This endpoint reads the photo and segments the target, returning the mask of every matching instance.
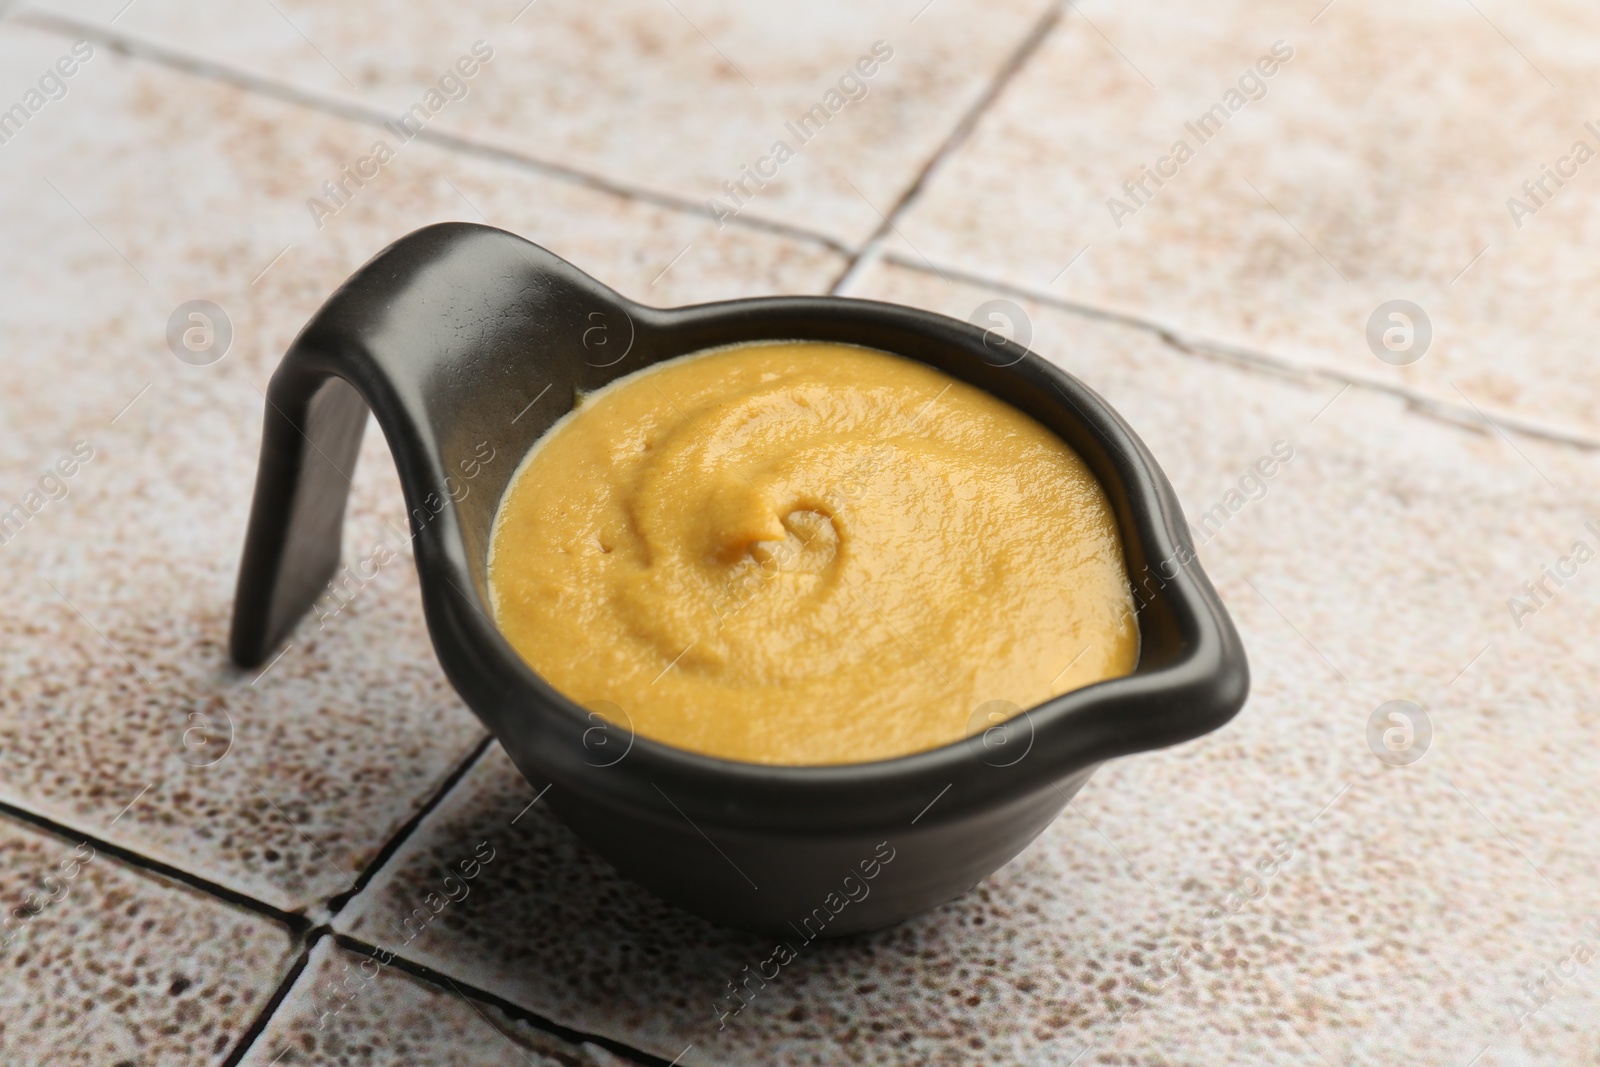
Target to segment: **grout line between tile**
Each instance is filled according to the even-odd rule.
[[[311,953],[323,931],[313,929],[302,943],[298,957],[280,982],[250,1025],[235,1043],[220,1067],[237,1067],[249,1052],[266,1028],[308,964]]]
[[[63,839],[90,843],[98,853],[103,852],[129,867],[187,887],[284,925],[295,935],[303,934],[310,926],[310,922],[303,913],[287,911],[242,892],[230,888],[162,861],[148,857],[91,833],[86,833],[72,826],[33,812],[6,801],[0,801],[0,815]]]
[[[662,1067],[667,1061],[617,1040],[573,1030],[434,968],[383,950],[390,963],[400,970],[445,992],[454,991],[495,1007],[507,1015],[571,1044],[592,1043],[644,1067]],[[331,937],[337,946],[374,958],[381,949],[357,938],[336,932],[327,921],[312,928],[305,916],[277,914],[273,915],[288,923],[293,935],[302,939],[299,957],[249,1028],[232,1049],[221,1067],[237,1067],[267,1028],[308,963],[312,950],[325,937]],[[364,891],[428,816],[447,798],[466,775],[487,756],[496,739],[488,733],[463,757],[407,822],[388,839],[371,862],[360,871],[354,887],[329,899],[325,905],[330,919]],[[174,875],[194,887],[258,911],[277,912],[268,905],[177,871]],[[107,850],[120,854],[126,851],[109,845]],[[8,807],[0,803],[0,813]]]
[[[942,264],[931,266],[894,251],[886,251],[881,258],[894,266],[1033,301],[1083,317],[1148,332],[1183,354],[1244,370],[1307,384],[1316,381],[1330,382],[1399,398],[1418,414],[1479,433],[1491,433],[1496,428],[1554,444],[1591,452],[1600,451],[1600,436],[1569,428],[1549,425],[1495,409],[1478,410],[1468,405],[1448,401],[1423,391],[1321,363],[1298,361],[1255,349],[1197,336],[1140,316],[1084,304],[1025,286]]]
[[[982,117],[1039,48],[1063,17],[1066,0],[1055,0],[1019,43],[984,89],[962,115],[945,139],[928,159],[910,184],[886,214],[880,226],[853,257],[828,290],[830,295],[837,295],[878,259],[897,222],[921,194],[938,169],[966,142]]]
[[[491,1005],[505,1014],[573,1045],[585,1043],[593,1044],[647,1067],[669,1067],[669,1061],[607,1037],[575,1030],[526,1009],[482,988],[436,969],[347,935],[335,932],[331,935],[337,944],[344,949],[373,958],[381,951],[397,969],[448,992],[453,986],[467,997]]]
[[[973,272],[942,266],[929,268],[883,248],[894,223],[934,175],[940,163],[966,139],[982,113],[1060,21],[1065,0],[1058,0],[1026,39],[866,243],[854,252],[843,242],[805,227],[745,214],[732,218],[731,224],[822,246],[850,260],[828,291],[836,296],[867,268],[881,259],[920,273],[931,273],[1049,305],[1064,311],[1149,332],[1182,353],[1249,371],[1302,382],[1321,380],[1350,385],[1402,399],[1413,411],[1458,427],[1484,432],[1483,418],[1461,406],[1418,390],[1315,363],[1303,363],[1261,351],[1188,335],[1153,320],[1077,302]],[[9,13],[10,21],[53,32],[79,35],[123,53],[186,73],[369,125],[380,125],[390,117],[379,108],[287,84],[181,51],[152,40],[54,12],[24,6]],[[416,137],[441,147],[679,213],[702,215],[701,206],[676,196],[620,183],[577,169],[471,139],[425,129]],[[1592,452],[1600,450],[1600,436],[1495,410],[1486,411],[1490,426],[1547,442]],[[0,18],[6,18],[6,0],[0,0]]]
[[[378,106],[286,82],[190,52],[147,37],[61,13],[24,5],[11,13],[9,21],[19,25],[87,39],[118,52],[174,70],[379,129],[396,117]],[[413,140],[612,195],[712,221],[703,204],[670,193],[625,183],[508,147],[427,127],[413,135]],[[742,214],[728,218],[728,224],[822,246],[846,258],[852,255],[851,247],[834,237],[774,219]]]
[[[410,818],[389,837],[370,862],[359,871],[351,888],[328,899],[325,905],[330,916],[338,913],[364,890],[425,819],[437,808],[463,778],[483,759],[494,742],[494,735],[487,733],[441,782],[434,792],[424,799]]]

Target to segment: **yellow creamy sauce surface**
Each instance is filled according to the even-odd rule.
[[[506,491],[493,533],[489,583],[496,622],[519,653],[554,687],[649,738],[712,756],[766,764],[809,765],[870,761],[937,747],[993,727],[1001,700],[1026,708],[1071,689],[1132,672],[1139,652],[1137,631],[1115,519],[1102,489],[1075,452],[1031,418],[974,387],[910,360],[866,349],[821,343],[774,343],[713,350],[650,367],[591,395],[540,440]]]

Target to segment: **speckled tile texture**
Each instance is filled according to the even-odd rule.
[[[1574,141],[1600,148],[1595,21],[1578,3],[1312,1],[1210,4],[941,0],[773,11],[705,3],[197,4],[184,0],[52,0],[0,6],[0,573],[0,940],[0,1063],[96,1064],[674,1064],[1565,1065],[1600,1060],[1600,778],[1595,772],[1600,615],[1600,379],[1591,364],[1594,202]],[[1194,743],[1106,764],[1035,844],[967,895],[892,929],[810,947],[736,1014],[728,989],[771,943],[687,917],[619,877],[564,829],[455,696],[435,663],[404,550],[334,616],[302,622],[281,658],[250,674],[227,665],[225,639],[269,376],[293,335],[339,281],[395,237],[441,219],[490,222],[538,241],[629,296],[661,306],[769,293],[844,292],[998,324],[1105,395],[1141,434],[1173,482],[1251,658],[1252,698],[1233,724]],[[721,227],[707,205],[881,38],[895,54]],[[389,452],[372,432],[354,478],[345,554],[403,535],[405,516]],[[479,39],[494,52],[349,196],[328,193]],[[220,306],[232,340],[177,359],[165,333],[175,308],[195,299]],[[1384,348],[1371,312],[1396,298],[1420,305],[1433,331],[1425,351]],[[1128,191],[1214,103],[1228,116],[1160,187]],[[471,857],[479,874],[440,904],[441,868]],[[1281,40],[1271,77],[1239,82]]]
[[[1471,404],[1600,438],[1600,372],[1581,356],[1600,323],[1589,299],[1600,271],[1587,251],[1600,228],[1599,169],[1578,164],[1577,141],[1600,154],[1595,55],[1600,37],[1590,6],[1557,0],[1528,4],[1439,0],[1397,5],[1376,0],[1225,2],[1083,0],[1060,24],[903,221],[891,247],[910,263],[933,262],[1001,279],[1029,290],[1128,314],[1200,338],[1409,387],[1471,413]],[[1374,358],[1367,323],[1378,306],[1399,298],[1421,306],[1432,328],[1424,359],[1396,368]]]
[[[8,1064],[89,1065],[179,1065],[220,1063],[248,1029],[292,964],[296,954],[288,930],[278,923],[127,866],[83,839],[55,837],[0,817],[0,1011],[0,1060]]]
[[[911,0],[869,4],[835,0],[788,9],[777,19],[761,8],[689,0],[631,0],[600,5],[574,0],[424,4],[207,3],[202,0],[144,0],[117,18],[117,27],[160,41],[174,42],[247,71],[293,85],[368,102],[394,116],[417,104],[480,40],[493,58],[430,119],[427,127],[510,149],[542,162],[575,168],[678,199],[700,211],[713,196],[744,215],[807,227],[849,243],[866,239],[1050,6],[1048,0]],[[67,0],[49,7],[101,25],[117,15],[126,0]],[[807,125],[802,118],[820,103],[829,110]],[[723,183],[746,183],[736,202]]]
[[[572,1044],[469,996],[459,988],[442,987],[414,978],[387,959],[341,950],[330,937],[316,943],[308,961],[268,1026],[242,1061],[243,1067],[296,1067],[313,1064],[323,1067],[368,1067],[382,1063],[415,1067],[502,1067],[524,1063],[532,1067],[626,1067],[631,1062],[591,1043]]]

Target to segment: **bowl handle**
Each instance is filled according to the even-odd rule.
[[[296,355],[304,350],[297,345],[286,355],[267,392],[263,439],[252,508],[236,592],[230,642],[231,657],[241,667],[254,667],[266,660],[320,596],[339,566],[344,512],[368,412],[367,401],[341,376],[313,371]]]
[[[520,456],[579,390],[595,388],[629,368],[586,359],[586,346],[596,313],[647,314],[550,252],[505,231],[466,223],[443,223],[414,232],[379,253],[330,296],[293,342],[269,384],[256,488],[237,585],[229,650],[235,663],[248,668],[265,662],[322,594],[339,567],[344,512],[369,407],[388,441],[405,492],[419,572],[424,572],[424,609],[440,607],[442,597],[466,612],[477,642],[488,638],[479,578],[492,506],[515,464],[502,460],[469,487],[473,498],[463,511],[460,478],[477,478],[472,449],[487,436],[507,457]],[[429,587],[452,591],[429,599]]]

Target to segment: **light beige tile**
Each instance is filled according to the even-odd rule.
[[[404,1064],[408,1067],[462,1067],[624,1067],[629,1062],[592,1043],[572,1044],[449,987],[434,986],[398,969],[393,963],[342,949],[327,937],[313,947],[308,964],[242,1062],[247,1067],[293,1067],[308,1065]]]
[[[1587,1053],[1589,1036],[1570,1021],[1597,1010],[1595,986],[1575,984],[1519,1031],[1513,1001],[1525,980],[1566,953],[1600,903],[1592,878],[1600,837],[1588,815],[1600,802],[1585,756],[1598,726],[1586,709],[1598,670],[1584,643],[1600,619],[1600,574],[1582,571],[1518,629],[1505,601],[1582,536],[1595,548],[1581,488],[1598,461],[1580,450],[1500,437],[1411,412],[1384,393],[1252,374],[1180,351],[1151,334],[1031,305],[1033,345],[1105,395],[1146,439],[1193,517],[1226,495],[1276,440],[1293,444],[1294,456],[1204,543],[1200,555],[1238,622],[1252,661],[1253,697],[1234,724],[1191,744],[1103,767],[1066,814],[1019,858],[968,896],[891,930],[817,948],[718,1031],[716,998],[768,945],[686,918],[618,878],[537,806],[510,824],[535,793],[493,748],[337,924],[356,938],[408,955],[566,1025],[616,1038],[684,1063],[957,1062],[976,1056],[995,1063],[1316,1062],[1467,1062],[1487,1044],[1506,1062],[1569,1063]],[[1368,720],[1389,699],[1412,699],[1424,709],[1434,735],[1420,763],[1389,768],[1369,749]],[[882,267],[853,291],[965,316],[995,293],[949,285],[931,274]],[[469,894],[413,935],[398,925],[439,877],[438,866],[487,840],[497,855]]]
[[[1441,750],[1440,759],[1357,782],[1284,870],[1281,884],[1261,904],[1260,935],[1239,953],[1249,995],[1259,1013],[1291,1012],[1302,1033],[1297,1036],[1337,1063],[1470,1062],[1488,1046],[1526,1057],[1522,1062],[1559,1063],[1583,1056],[1586,1036],[1575,1030],[1542,1034],[1518,1031],[1516,1004],[1522,981],[1542,964],[1560,959],[1580,931],[1587,894],[1563,895],[1473,808],[1500,785],[1468,778],[1470,763]],[[1563,796],[1571,803],[1584,803],[1582,793],[1547,788],[1535,804]],[[1581,998],[1591,1012],[1596,1008],[1592,989]]]
[[[26,523],[0,550],[0,571],[10,595],[0,632],[0,797],[282,907],[302,909],[341,891],[484,734],[436,668],[408,561],[386,567],[339,616],[302,625],[284,656],[260,678],[230,669],[224,651],[235,576],[254,475],[265,384],[287,343],[335,285],[388,242],[428,222],[481,217],[539,241],[632,296],[660,304],[826,287],[844,261],[825,247],[732,228],[413,143],[318,230],[304,200],[372,143],[372,130],[100,50],[73,77],[67,97],[44,108],[0,154],[0,207],[12,238],[0,248],[0,343],[8,354],[0,370],[0,512],[29,500],[44,471],[80,441],[94,454]],[[346,546],[358,554],[406,519],[391,461],[379,434],[369,433],[355,481]],[[163,332],[174,307],[200,297],[223,306],[235,329],[233,348],[213,366],[186,366],[167,349]],[[0,99],[8,99],[71,46],[61,38],[11,26],[0,32]],[[212,722],[214,748],[185,754],[184,731]]]
[[[253,1021],[293,962],[296,950],[286,929],[274,922],[126,866],[86,841],[58,838],[0,818],[0,959],[0,1059],[9,1064],[92,1065],[133,1063],[155,1065],[219,1064]]]
[[[1311,23],[1321,3],[1117,3],[1089,0],[1074,7],[904,219],[892,247],[909,262],[934,261],[1165,325],[1178,332],[1412,388],[1471,414],[1471,405],[1600,437],[1600,377],[1587,353],[1597,322],[1590,299],[1598,269],[1590,252],[1600,225],[1600,166],[1584,166],[1533,216],[1514,220],[1506,202],[1580,140],[1600,153],[1600,137],[1583,123],[1600,119],[1600,86],[1589,58],[1600,39],[1587,6],[1558,0],[1529,4],[1338,0]],[[1396,298],[1420,304],[1432,323],[1433,341],[1418,363],[1398,368],[1379,361],[1367,343],[1367,321],[1380,304]],[[1280,40],[1294,56],[1205,143],[1187,129]],[[1141,205],[1121,189],[1182,139],[1196,154]],[[1108,203],[1114,196],[1137,211],[1114,221]]]
[[[702,205],[784,141],[796,153],[745,209],[753,215],[819,230],[847,243],[861,242],[874,229],[1050,5],[1047,0],[937,0],[865,5],[838,0],[782,11],[680,0],[670,4],[637,0],[596,5],[569,0],[506,3],[341,5],[143,0],[116,20],[117,27],[294,84],[372,103],[397,114],[415,104],[480,39],[494,53],[461,100],[444,105],[428,125]],[[803,139],[785,130],[818,102],[880,40],[893,55],[865,84],[865,96],[838,109],[819,135]],[[124,0],[66,0],[53,6],[99,22],[114,17]]]

